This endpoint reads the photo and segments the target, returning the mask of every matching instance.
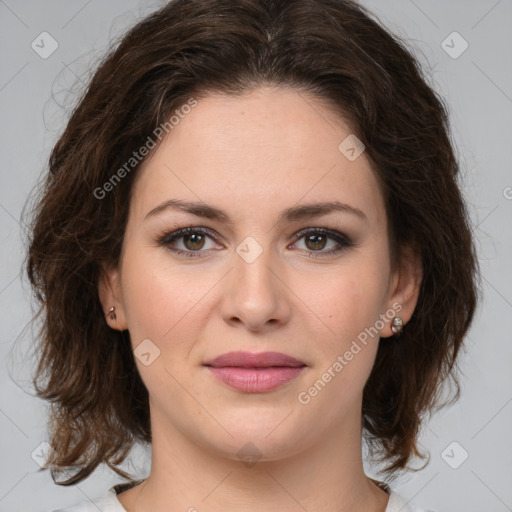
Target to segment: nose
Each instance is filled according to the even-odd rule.
[[[242,326],[253,332],[274,329],[287,323],[289,319],[291,310],[289,298],[289,289],[286,285],[282,268],[272,255],[270,250],[265,250],[254,259],[234,254],[234,268],[229,274],[223,291],[222,314],[225,321],[232,326]]]

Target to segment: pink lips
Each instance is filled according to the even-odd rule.
[[[216,378],[233,388],[244,392],[255,393],[270,391],[277,388],[296,377],[306,366],[303,362],[285,354],[273,352],[254,353],[239,351],[224,354],[204,364]]]

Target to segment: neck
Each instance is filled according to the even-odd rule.
[[[389,496],[365,475],[362,462],[360,425],[346,424],[332,426],[337,435],[326,435],[324,441],[308,447],[300,446],[287,457],[277,460],[251,459],[251,447],[245,448],[249,455],[248,460],[241,461],[235,452],[230,455],[214,451],[210,446],[201,447],[161,418],[152,418],[152,457],[150,474],[143,484],[121,494],[118,499],[128,512],[164,511],[175,510],[221,512],[228,508],[242,512],[265,512],[269,510],[279,510],[284,512],[301,510],[322,510],[326,512],[384,512]]]

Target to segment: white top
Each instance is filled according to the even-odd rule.
[[[98,512],[99,509],[102,512],[127,512],[121,504],[117,497],[119,493],[141,483],[143,480],[132,481],[132,482],[117,484],[111,487],[103,497],[88,501],[83,501],[76,505],[52,511],[50,512]],[[434,511],[416,507],[409,506],[403,498],[387,486],[387,484],[379,483],[379,486],[388,492],[390,496],[388,502],[385,512],[434,512]]]

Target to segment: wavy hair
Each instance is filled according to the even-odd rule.
[[[455,400],[460,396],[455,363],[477,306],[477,261],[466,206],[457,180],[459,168],[450,139],[447,106],[426,79],[416,58],[405,42],[385,29],[368,10],[351,0],[173,0],[135,25],[108,51],[94,73],[50,155],[45,181],[32,209],[26,269],[39,306],[40,330],[36,342],[38,361],[33,380],[37,396],[50,402],[49,439],[54,451],[47,463],[55,483],[68,486],[84,479],[102,462],[126,479],[132,477],[118,466],[127,456],[136,441],[152,442],[148,394],[137,370],[128,332],[113,331],[106,323],[98,295],[98,280],[103,264],[117,264],[120,255],[133,180],[143,159],[114,184],[111,179],[160,126],[189,101],[212,92],[240,95],[262,85],[285,86],[312,93],[350,123],[354,133],[364,143],[385,197],[391,249],[411,245],[420,252],[424,275],[416,308],[402,335],[380,342],[375,365],[363,391],[362,430],[371,454],[387,464],[382,471],[392,480],[414,455],[425,458],[418,448],[418,435],[425,414],[441,406],[441,391],[447,379],[456,385]],[[74,474],[58,483],[55,476],[66,471]],[[109,194],[98,193],[110,182]]]

